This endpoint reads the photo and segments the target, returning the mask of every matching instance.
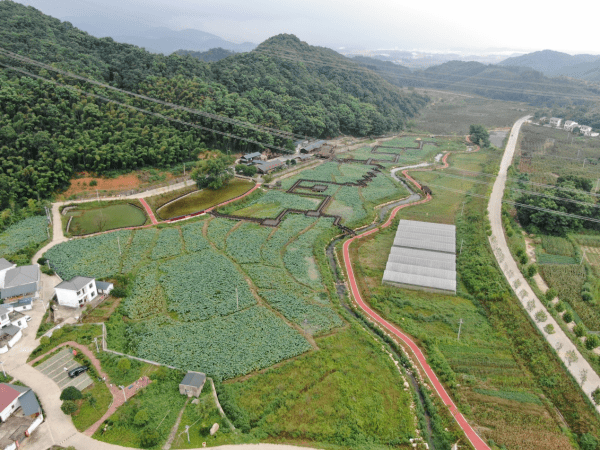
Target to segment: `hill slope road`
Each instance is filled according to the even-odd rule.
[[[502,216],[501,212],[502,202],[507,176],[507,171],[512,162],[520,127],[530,116],[526,116],[518,120],[513,126],[488,205],[489,218],[491,223],[492,234],[490,240],[496,259],[513,290],[537,327],[545,338],[563,360],[569,371],[582,387],[583,391],[593,403],[591,395],[594,389],[600,386],[600,378],[588,362],[584,358],[537,297],[520,271],[517,264],[511,254],[502,227]],[[537,322],[534,315],[540,311],[544,311],[549,318],[543,322]],[[547,334],[542,328],[551,323],[554,327],[555,333]],[[567,354],[573,354],[577,357],[577,361],[569,363],[567,359]],[[532,300],[535,306],[531,308],[525,308]],[[583,374],[586,382],[581,383]],[[595,408],[600,411],[600,406]]]

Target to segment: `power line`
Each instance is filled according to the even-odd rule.
[[[286,153],[290,151],[288,150],[274,145],[262,143],[249,138],[238,136],[231,133],[223,132],[206,127],[167,116],[140,108],[132,105],[128,105],[99,95],[87,92],[73,86],[62,84],[54,80],[48,79],[21,69],[15,68],[0,62],[0,66],[19,72],[27,76],[45,81],[65,88],[74,90],[79,93],[88,96],[99,99],[108,103],[112,103],[123,107],[133,109],[142,113],[155,116],[162,119],[188,126],[205,131],[218,134],[230,138],[241,140],[261,146],[277,150]]]
[[[250,128],[286,139],[302,138],[309,137],[291,132],[287,132],[274,128],[267,127],[214,114],[182,106],[143,95],[121,89],[69,72],[65,71],[32,59],[14,53],[0,47],[0,55],[18,60],[25,63],[30,64],[88,83],[92,84],[124,94],[152,102],[161,104],[168,107],[188,112],[189,113],[206,117],[210,119],[219,121],[246,128]]]

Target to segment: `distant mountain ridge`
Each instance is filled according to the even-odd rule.
[[[107,18],[67,17],[66,20],[82,30],[87,32],[96,37],[110,37],[117,42],[135,45],[153,53],[161,53],[168,55],[180,49],[202,52],[218,47],[235,52],[248,52],[255,48],[256,44],[249,42],[237,44],[210,33],[194,29],[174,30],[164,27],[156,27],[145,25],[126,26]]]
[[[600,55],[582,54],[575,55],[549,50],[543,50],[515,57],[509,58],[499,63],[500,66],[512,66],[527,67],[540,72],[549,77],[567,76],[584,80],[598,82],[600,81]]]

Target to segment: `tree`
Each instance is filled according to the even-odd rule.
[[[134,425],[141,427],[147,424],[149,420],[149,417],[148,413],[146,409],[142,409],[137,412],[134,417]]]
[[[545,296],[547,301],[549,302],[553,300],[557,297],[558,294],[555,288],[551,288],[546,292]],[[561,312],[560,310],[559,312]],[[557,310],[558,312],[558,309]]]
[[[586,434],[582,434],[579,440],[581,450],[596,450],[598,447],[598,441],[593,435],[589,433],[584,433]]]
[[[204,160],[199,162],[197,168],[192,171],[191,177],[197,184],[198,188],[209,188],[214,190],[222,188],[225,185],[233,178],[233,174],[229,166],[233,163],[233,157],[221,154],[215,158]]]
[[[122,358],[118,360],[117,366],[118,370],[122,373],[125,373],[131,369],[131,363],[129,359],[125,357]]]
[[[530,278],[534,276],[537,272],[537,269],[535,265],[532,264],[527,267],[526,272],[527,277]]]
[[[240,173],[245,176],[252,177],[256,175],[258,169],[254,166],[248,166],[243,164],[239,164],[235,166],[236,173]]]
[[[569,323],[573,321],[573,317],[571,312],[570,311],[566,311],[562,316],[565,323]]]
[[[470,137],[470,141],[482,147],[489,147],[490,143],[489,138],[489,133],[483,125],[471,124],[469,131]]]
[[[573,331],[578,338],[580,338],[584,336],[586,332],[585,328],[582,323],[578,324],[573,328]]]
[[[77,400],[82,398],[82,393],[77,388],[73,386],[69,386],[63,390],[60,396],[60,400]]]
[[[61,408],[64,414],[71,415],[74,413],[78,410],[78,406],[77,405],[74,401],[70,400],[67,400],[62,403]]]

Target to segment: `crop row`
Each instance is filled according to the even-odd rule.
[[[108,277],[118,273],[120,263],[119,242],[124,246],[128,241],[132,231],[118,231],[82,239],[75,239],[49,249],[45,255],[62,279],[70,279],[75,276],[84,276],[100,278]]]
[[[152,260],[158,260],[179,255],[183,249],[183,245],[180,234],[179,229],[175,228],[167,228],[162,230],[161,230],[157,241],[152,251],[151,256]]]
[[[359,221],[365,218],[367,215],[366,211],[363,206],[363,201],[360,196],[359,191],[356,187],[352,187],[342,186],[334,197],[334,200],[328,208],[327,212],[331,214],[341,215],[344,219],[344,224],[351,224]]]
[[[282,360],[296,356],[311,349],[310,345],[300,333],[288,326],[273,313],[262,307],[256,306],[225,317],[201,322],[180,323],[168,320],[155,320],[148,322],[144,331],[136,336],[138,356],[189,370],[201,371],[220,379],[228,379],[270,366]]]
[[[238,222],[230,220],[218,218],[216,219],[212,219],[210,222],[207,233],[209,239],[218,249],[223,250],[225,249],[225,239],[230,230],[235,226]]]
[[[161,265],[161,271],[165,274],[160,277],[160,282],[164,289],[169,301],[168,308],[178,313],[180,320],[185,321],[193,321],[204,320],[217,316],[224,316],[237,311],[236,290],[239,303],[239,309],[244,309],[256,303],[243,276],[237,270],[229,259],[211,249],[207,249],[201,253],[201,258],[196,254],[187,254],[168,261]]]
[[[121,270],[122,273],[127,273],[134,269],[140,262],[143,256],[151,251],[155,239],[157,234],[157,229],[140,229],[135,232],[124,257],[123,258]]]
[[[365,201],[372,202],[377,202],[377,201],[394,195],[399,198],[403,195],[408,195],[408,191],[404,187],[396,185],[392,180],[383,174],[380,174],[373,179],[367,186],[361,189],[361,194]]]
[[[36,245],[41,243],[48,239],[47,230],[47,220],[45,216],[34,216],[22,220],[12,225],[0,234],[0,257],[15,253],[31,245]]]
[[[553,255],[557,255],[570,257],[574,257],[574,249],[572,244],[567,239],[560,237],[543,235],[541,239],[542,241],[542,246],[546,253]]]
[[[281,258],[281,253],[285,246],[295,235],[314,223],[315,219],[301,214],[292,214],[287,216],[275,232],[266,242],[262,248],[262,257],[266,264],[283,267],[283,262]]]

